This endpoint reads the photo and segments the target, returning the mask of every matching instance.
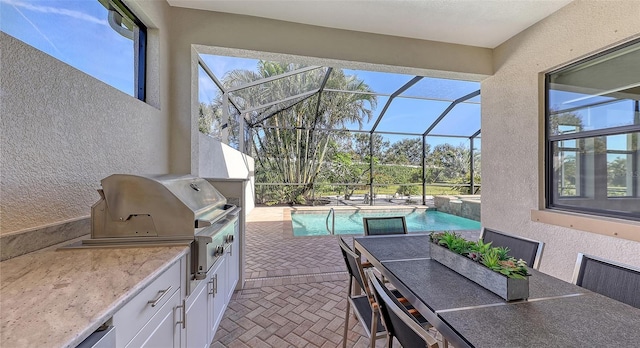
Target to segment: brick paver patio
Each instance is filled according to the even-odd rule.
[[[289,208],[275,207],[253,209],[247,218],[246,235],[246,281],[243,289],[234,294],[210,348],[235,347],[341,347],[346,303],[346,287],[348,283],[348,274],[335,236],[309,237],[292,237]],[[357,320],[351,315],[347,347],[367,347],[369,341]],[[351,246],[353,238],[344,236],[345,241]],[[385,347],[384,340],[379,339],[376,346]]]

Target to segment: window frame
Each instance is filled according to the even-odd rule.
[[[598,53],[545,73],[544,78],[544,175],[544,188],[545,208],[550,210],[561,211],[614,218],[620,218],[635,221],[640,221],[640,214],[632,212],[618,212],[597,208],[563,204],[557,201],[561,198],[554,177],[554,144],[566,140],[573,140],[577,142],[582,139],[601,137],[624,134],[640,133],[640,124],[622,126],[598,129],[564,134],[551,135],[550,128],[551,117],[550,108],[550,94],[551,76],[560,72],[569,70],[588,62],[596,60],[602,57],[631,46],[640,44],[640,39],[636,39]],[[635,196],[624,196],[616,197],[607,195],[607,199],[631,199],[640,200],[640,182],[633,182],[631,190]],[[576,158],[576,182],[580,174],[580,183],[582,190],[586,184],[583,175],[586,170],[582,165],[578,166],[578,158]],[[639,166],[640,155],[637,150],[634,159],[630,165]],[[575,198],[585,197],[583,193],[578,196],[578,186]],[[635,112],[638,112],[638,100],[635,104]],[[605,152],[605,157],[609,152],[608,148]],[[577,143],[576,147],[581,148]],[[574,197],[564,197],[570,199]]]
[[[138,29],[134,34],[138,38],[133,40],[134,46],[134,59],[136,60],[134,63],[134,81],[135,85],[134,92],[136,98],[142,101],[146,101],[146,58],[147,36],[147,28],[137,16],[120,0],[106,0],[124,17],[126,17],[134,23]]]

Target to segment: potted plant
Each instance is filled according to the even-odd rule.
[[[510,249],[502,247],[492,247],[490,243],[468,241],[452,232],[443,232],[441,233],[431,233],[430,238],[432,243],[431,254],[433,259],[509,301],[514,300],[526,299],[529,295],[528,279],[530,275],[525,261],[511,257],[508,253]]]

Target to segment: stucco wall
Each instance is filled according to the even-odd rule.
[[[495,75],[482,82],[482,120],[483,160],[482,223],[486,226],[546,242],[540,270],[566,280],[570,280],[578,252],[589,253],[640,267],[640,243],[531,221],[531,211],[545,205],[540,194],[543,189],[542,165],[543,95],[544,88],[542,82],[543,73],[631,38],[640,34],[640,1],[575,1],[551,16],[538,23],[495,49],[494,54]]]
[[[101,179],[113,173],[169,173],[169,147],[170,141],[167,84],[168,66],[166,62],[169,47],[166,35],[162,35],[168,4],[137,4],[134,9],[149,25],[147,95],[148,103],[140,101],[4,33],[0,33],[1,60],[0,67],[0,108],[2,145],[0,151],[1,170],[0,183],[0,234],[25,230],[90,215],[90,207],[99,197],[96,191]]]
[[[219,141],[199,132],[199,150],[198,155],[199,163],[199,171],[195,174],[202,177],[213,178],[224,178],[247,179],[254,175],[254,159],[246,155]]]

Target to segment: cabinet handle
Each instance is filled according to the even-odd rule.
[[[172,287],[173,286],[169,286],[166,290],[161,290],[158,292],[160,295],[157,299],[148,301],[148,304],[151,304],[151,307],[155,307],[162,299],[165,295],[169,293],[169,291]]]
[[[186,329],[187,316],[186,315],[186,300],[183,299],[182,301],[182,305],[177,306],[177,308],[182,308],[182,321],[179,321],[175,323],[177,324],[182,324],[182,328],[185,329]]]
[[[211,289],[208,293],[212,295],[215,295],[214,290],[214,278],[210,278],[212,279],[208,281],[208,284],[211,284]]]
[[[215,274],[214,277],[214,295],[216,295],[218,291],[218,274]]]
[[[229,245],[229,249],[228,252],[231,257],[232,255],[232,249],[233,245],[231,245],[233,244]]]

